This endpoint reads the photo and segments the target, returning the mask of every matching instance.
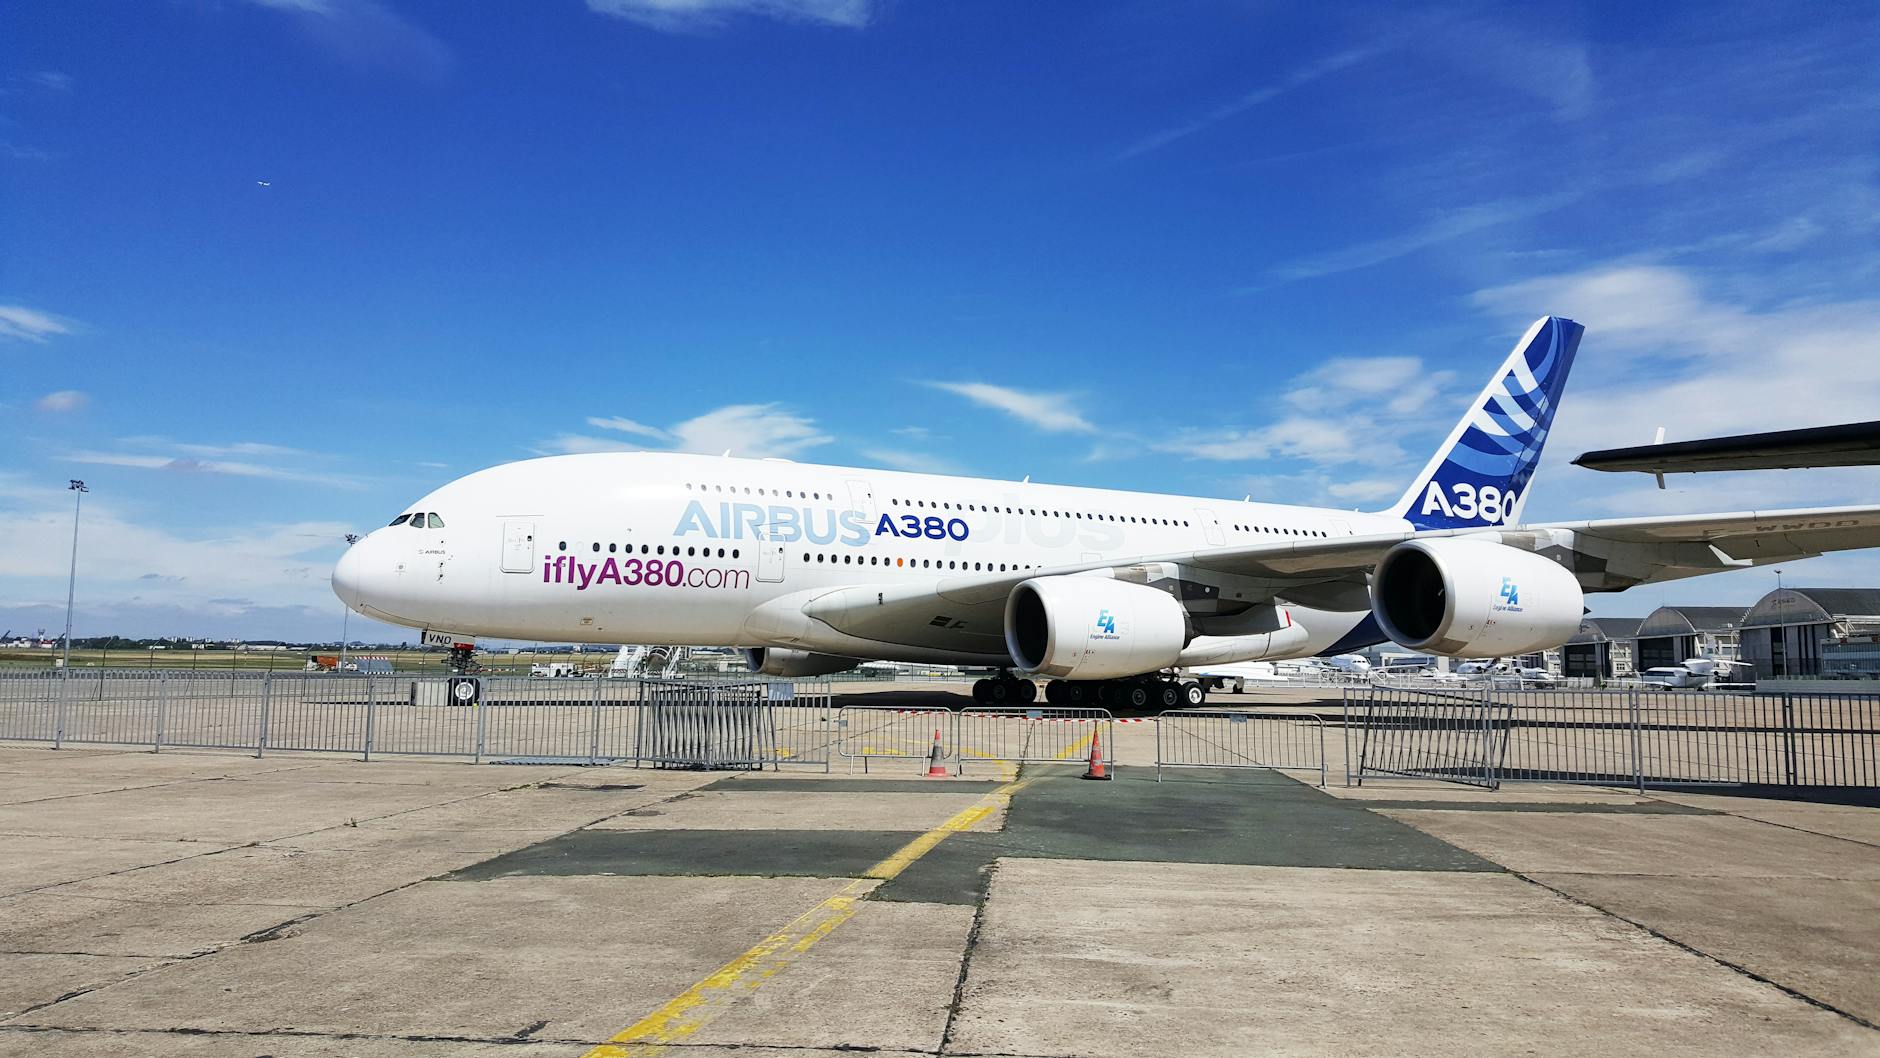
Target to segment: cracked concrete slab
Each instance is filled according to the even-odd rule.
[[[59,953],[0,952],[0,1022],[31,1007],[50,1003],[65,995],[115,982],[160,963],[157,959],[118,956]],[[5,1037],[0,1035],[0,1052],[5,1050]]]
[[[1880,880],[1880,849],[1729,816],[1528,814],[1418,810],[1380,810],[1384,814],[1517,871],[1651,875],[1668,877],[1809,878]]]
[[[36,1012],[25,1023],[68,1028],[162,1027],[213,1031],[290,1029],[331,1034],[509,1036],[541,1021],[543,1037],[603,1040],[666,1002],[683,988],[751,947],[778,927],[848,884],[847,880],[806,878],[534,877],[480,882],[425,882],[290,928],[269,942],[241,944],[208,957],[163,967],[114,988],[94,992]]]
[[[41,952],[80,952],[111,955],[181,957],[233,943],[242,936],[321,909],[309,906],[257,902],[240,904],[152,903],[95,897],[54,894],[44,891],[0,899],[0,951]]]
[[[1238,1056],[1253,1052],[1334,1056],[1425,1054],[1496,1058],[1512,1053],[1559,1053],[1567,1040],[1574,1055],[1711,1056],[1746,1052],[1871,1057],[1877,1047],[1874,1032],[1510,875],[1179,864],[1006,860],[999,861],[949,1049],[970,1053]]]
[[[32,835],[0,835],[0,847],[6,854],[0,857],[0,897],[26,891],[182,858],[207,854],[230,846],[222,844],[186,841],[146,841],[119,839]]]

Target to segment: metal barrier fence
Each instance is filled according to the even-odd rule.
[[[867,705],[842,707],[837,721],[839,734],[838,754],[849,761],[850,769],[859,759],[866,774],[870,761],[878,759],[929,760],[936,740],[940,743],[942,763],[957,762],[960,757],[959,733],[956,714],[951,709],[914,709]]]
[[[1082,763],[1091,759],[1093,744],[1106,767],[1115,766],[1114,718],[1107,709],[1071,707],[975,707],[960,711],[955,718],[955,745],[961,748],[956,763],[956,774],[964,774],[967,761],[984,762]]]
[[[1319,771],[1319,786],[1326,786],[1327,776],[1323,719],[1315,714],[1274,712],[1228,708],[1165,711],[1156,718],[1156,777],[1159,782],[1163,768],[1274,768]]]
[[[1348,723],[1359,727],[1357,763],[1351,780],[1382,776],[1440,779],[1492,787],[1518,781],[1646,786],[1722,784],[1736,785],[1880,787],[1880,697],[1818,694],[1751,695],[1701,691],[1600,690],[1518,691],[1487,688],[1440,692],[1376,687],[1348,700]]]

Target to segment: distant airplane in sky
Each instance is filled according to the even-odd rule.
[[[259,186],[264,187],[271,187],[271,182],[264,180],[257,180],[256,182]]]
[[[841,672],[867,659],[990,666],[1003,674],[974,686],[981,702],[1031,701],[1040,676],[1053,703],[1199,704],[1205,690],[1164,674],[1195,666],[1340,654],[1390,639],[1414,651],[1460,657],[1512,656],[1561,645],[1579,629],[1585,594],[1880,544],[1880,507],[1821,508],[1523,525],[1520,515],[1584,329],[1567,318],[1536,320],[1396,505],[1372,513],[1171,495],[685,454],[613,453],[558,456],[495,466],[446,484],[350,548],[333,573],[334,590],[352,608],[374,618],[425,630],[426,642],[461,645],[481,636],[530,640],[744,647],[754,669],[777,677]]]

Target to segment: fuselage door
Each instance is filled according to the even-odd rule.
[[[862,512],[867,522],[871,523],[875,522],[875,506],[871,487],[868,482],[860,480],[849,480],[847,484],[851,509]]]
[[[785,563],[785,542],[769,539],[770,533],[764,532],[758,544],[758,560],[757,580],[761,582],[778,583],[784,579]]]
[[[1223,529],[1216,515],[1212,510],[1203,508],[1195,510],[1195,515],[1204,531],[1207,542],[1213,546],[1222,546],[1225,542]]]
[[[509,519],[503,523],[501,570],[507,573],[530,573],[534,567],[534,538],[535,522]]]

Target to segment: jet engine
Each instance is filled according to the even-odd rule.
[[[1405,541],[1390,550],[1376,568],[1372,586],[1372,610],[1384,634],[1406,648],[1457,657],[1492,657],[1527,653],[1564,644],[1578,629],[1584,611],[1582,590],[1573,573],[1541,556],[1491,541],[1461,537]]]
[[[1031,579],[1017,585],[1008,597],[1004,618],[1006,645],[1017,669],[1025,673],[1079,680],[1119,678],[1154,671],[1173,665],[1188,639],[1187,615],[1181,604],[1168,593],[1142,585],[1094,577],[1057,576]]]
[[[861,664],[861,659],[785,648],[748,648],[743,651],[749,666],[753,671],[766,676],[798,678],[816,676],[849,670]]]

